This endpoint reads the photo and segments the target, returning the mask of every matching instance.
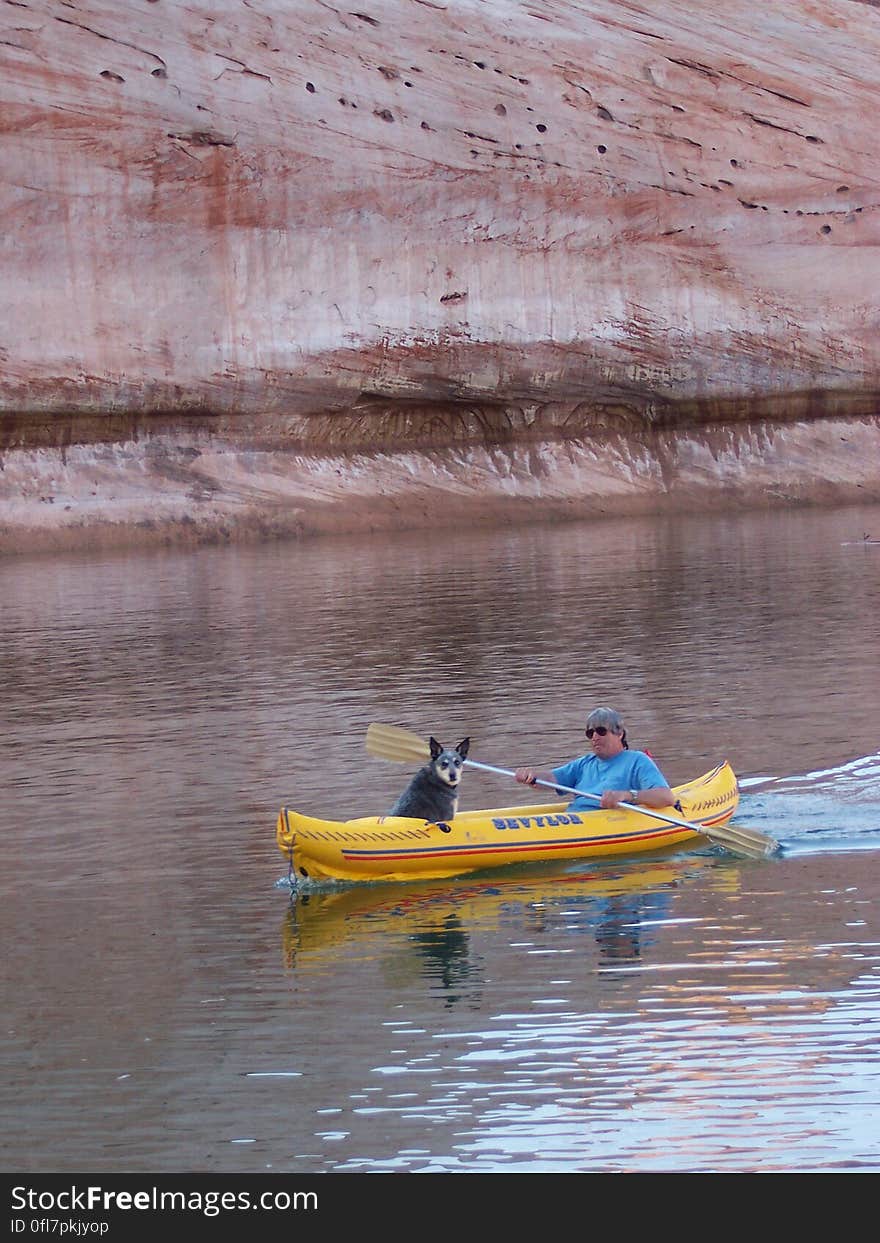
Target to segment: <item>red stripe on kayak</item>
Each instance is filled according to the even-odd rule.
[[[487,844],[470,847],[444,847],[414,851],[378,851],[342,849],[341,854],[347,859],[387,861],[415,859],[468,857],[475,854],[528,853],[606,845],[610,843],[627,843],[646,840],[667,838],[683,830],[675,828],[637,834],[617,835],[565,841],[528,844],[493,845]]]

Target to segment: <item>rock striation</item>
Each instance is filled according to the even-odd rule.
[[[0,0],[0,271],[0,551],[131,540],[226,538],[540,513],[554,517],[685,505],[880,498],[880,178],[875,116],[880,100],[880,8],[866,0],[773,0],[755,8],[733,0],[667,0],[651,7],[619,0],[383,0],[350,8],[318,0],[142,0]]]

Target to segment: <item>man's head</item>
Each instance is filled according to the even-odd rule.
[[[586,724],[586,735],[595,754],[601,758],[609,758],[628,747],[625,728],[621,715],[611,708],[602,706],[593,709],[588,716]]]

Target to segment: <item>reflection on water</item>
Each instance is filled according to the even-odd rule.
[[[879,526],[876,511],[838,510],[578,525],[145,555],[0,562],[4,743],[0,759],[0,922],[4,944],[3,1107],[14,1123],[0,1140],[6,1170],[135,1171],[878,1169],[876,1107],[880,850],[878,644],[880,624],[880,558],[859,536]],[[650,748],[674,783],[729,758],[744,784],[737,819],[783,840],[787,857],[771,862],[736,859],[716,847],[579,868],[514,869],[448,882],[315,888],[289,897],[273,830],[280,803],[332,818],[385,809],[412,773],[365,754],[365,726],[377,719],[450,740],[470,734],[474,758],[502,766],[563,761],[581,746],[584,708],[599,701],[621,707],[633,742]],[[509,781],[468,769],[461,802],[474,808],[522,798]]]
[[[334,1096],[337,1143],[345,1149],[324,1168],[356,1170],[790,1169],[877,1166],[873,1102],[878,1055],[872,1035],[858,1029],[878,1004],[876,888],[878,861],[863,888],[846,884],[846,861],[816,857],[795,865],[782,896],[766,866],[738,866],[711,850],[688,857],[457,883],[365,886],[293,901],[281,936],[288,970],[345,980],[346,995],[364,1004],[375,981],[363,954],[382,979],[397,981],[400,1010],[374,1038],[373,1055],[358,1090]],[[459,975],[453,980],[417,949],[427,937],[435,947],[447,927],[457,931],[450,947]],[[818,904],[805,936],[804,903]],[[430,1146],[416,1139],[429,1122]]]
[[[515,868],[483,880],[340,886],[316,893],[294,889],[282,934],[285,964],[307,969],[329,949],[334,957],[346,943],[376,935],[379,929],[391,930],[403,919],[411,929],[405,937],[427,985],[443,990],[447,1006],[466,999],[481,977],[482,964],[467,928],[475,922],[485,925],[488,916],[495,928],[513,915],[523,931],[541,937],[562,927],[567,934],[587,935],[598,950],[598,966],[639,959],[643,948],[654,943],[653,925],[661,923],[671,907],[668,887],[677,883],[679,865],[655,862],[639,866],[553,872],[543,879],[541,868]]]
[[[440,926],[412,933],[410,937],[411,942],[421,957],[423,974],[430,983],[436,981],[446,994],[446,1005],[452,1005],[461,999],[461,987],[474,977],[477,968],[472,956],[469,936],[457,915],[451,913],[445,917]]]

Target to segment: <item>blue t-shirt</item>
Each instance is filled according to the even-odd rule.
[[[638,790],[669,785],[652,758],[642,751],[626,749],[609,759],[602,759],[592,753],[577,758],[560,767],[552,769],[554,779],[563,785],[600,795],[607,790]],[[598,800],[574,797],[566,809],[576,811],[599,810]]]

